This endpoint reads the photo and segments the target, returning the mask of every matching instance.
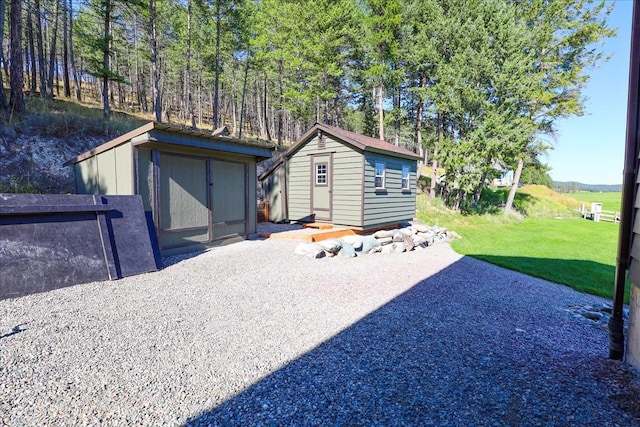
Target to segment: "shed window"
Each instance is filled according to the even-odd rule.
[[[405,190],[409,190],[410,188],[410,169],[408,165],[403,165],[402,168],[402,189]]]
[[[327,163],[318,163],[317,165],[316,163],[316,168],[315,181],[316,185],[326,185],[327,183]]]
[[[375,188],[378,189],[384,189],[385,187],[386,176],[385,165],[383,162],[375,162]]]

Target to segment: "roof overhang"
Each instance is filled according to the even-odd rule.
[[[255,157],[259,161],[271,158],[274,145],[266,142],[242,140],[228,136],[225,128],[220,128],[212,132],[196,129],[187,128],[176,125],[151,122],[144,125],[78,156],[64,163],[67,166],[77,163],[130,141],[135,146],[141,146],[155,144],[193,148],[251,156]]]

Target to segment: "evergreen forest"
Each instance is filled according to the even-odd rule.
[[[258,138],[279,145],[290,145],[317,121],[385,140],[419,153],[430,172],[430,195],[440,194],[453,209],[477,203],[486,183],[506,169],[515,170],[515,182],[504,210],[510,210],[519,180],[549,179],[539,157],[552,147],[556,120],[584,113],[583,90],[588,82],[590,69],[607,59],[601,42],[616,33],[607,23],[611,4],[581,0],[0,0],[0,29],[2,33],[0,106],[5,124],[26,111],[25,97],[59,98],[81,103],[99,102],[105,121],[116,111],[146,115],[151,119],[207,130],[225,126],[238,138]]]

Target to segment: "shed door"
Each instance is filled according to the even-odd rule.
[[[316,220],[330,221],[332,218],[332,163],[331,154],[311,155],[311,215]]]
[[[207,158],[191,157],[162,153],[160,153],[160,203],[159,232],[160,244],[162,249],[181,246],[197,242],[205,242],[209,240],[209,213],[207,195]]]
[[[247,164],[227,161],[212,160],[211,165],[212,182],[211,189],[213,232],[214,239],[232,235],[245,235],[248,231],[248,168]]]

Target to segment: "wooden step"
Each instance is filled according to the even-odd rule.
[[[333,224],[323,223],[319,223],[316,222],[312,223],[307,223],[303,224],[303,228],[312,228],[320,230],[324,230],[331,229],[333,228]]]

